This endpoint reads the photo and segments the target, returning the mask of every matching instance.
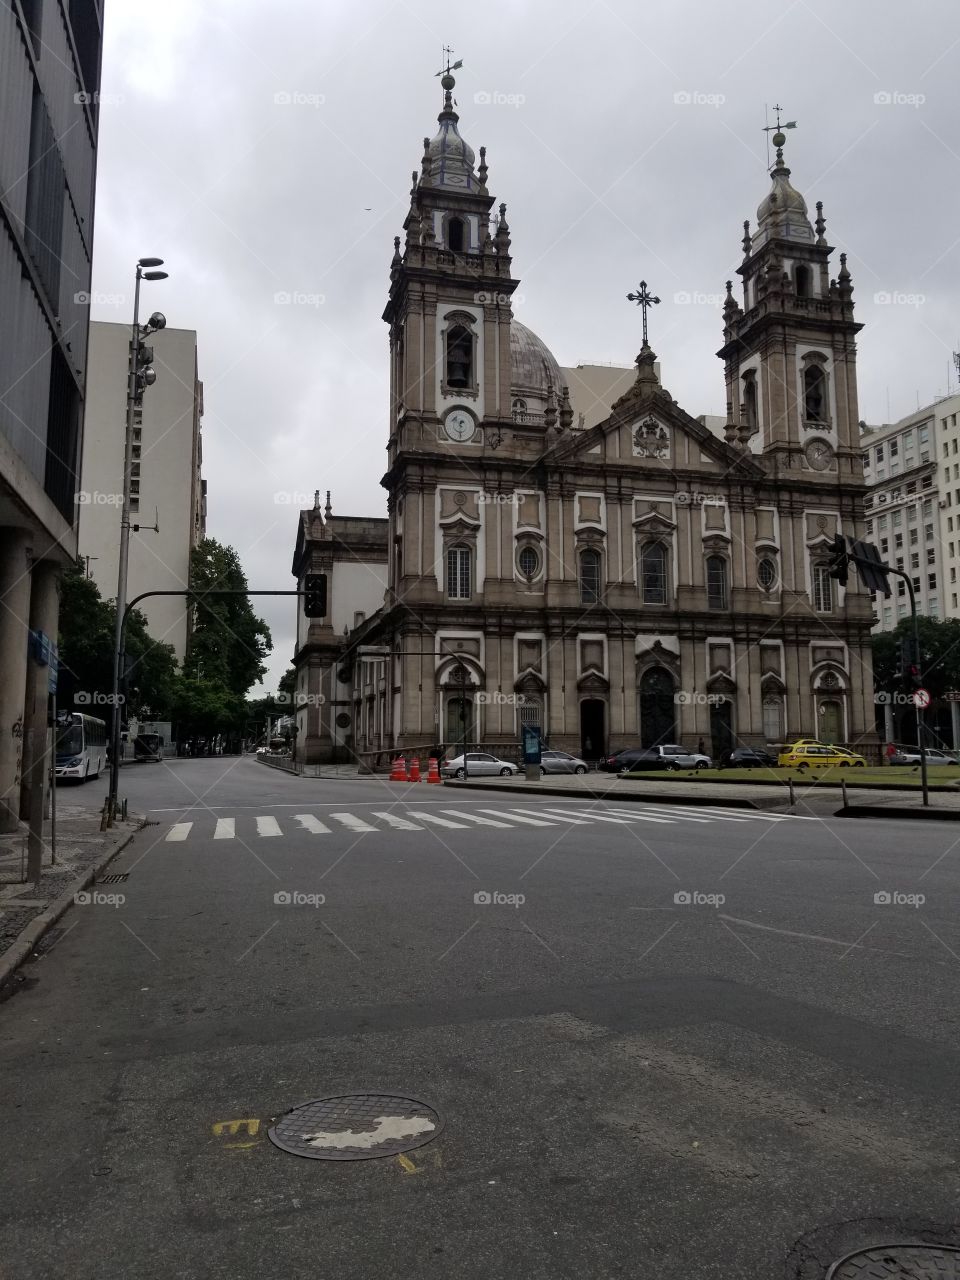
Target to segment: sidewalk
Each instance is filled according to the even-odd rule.
[[[581,776],[546,775],[538,782],[527,782],[523,776],[509,779],[491,778],[444,781],[447,787],[512,792],[525,797],[536,794],[580,799],[597,798],[609,801],[650,802],[661,804],[704,805],[751,809],[818,817],[828,816],[960,820],[960,791],[932,793],[930,806],[923,809],[919,789],[893,790],[847,786],[847,806],[839,789],[794,784],[795,805],[791,808],[788,788],[759,783],[729,783],[625,779],[597,772]]]
[[[19,831],[0,836],[0,986],[35,948],[38,941],[71,905],[75,894],[88,886],[143,825],[143,819],[136,816],[103,832],[99,831],[100,813],[83,806],[62,804],[58,806],[56,866],[51,860],[49,820],[44,825],[43,864],[39,886],[25,880],[27,856],[27,832],[24,823]]]

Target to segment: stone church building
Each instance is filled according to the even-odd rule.
[[[827,552],[835,532],[862,536],[864,487],[859,438],[853,288],[843,254],[833,278],[821,204],[813,223],[783,161],[784,134],[775,134],[776,162],[753,229],[745,221],[738,289],[728,282],[722,316],[727,415],[722,437],[685,412],[659,381],[654,353],[644,341],[632,385],[593,427],[578,426],[565,377],[547,345],[512,316],[511,297],[518,286],[505,204],[494,211],[484,147],[478,157],[460,135],[447,74],[437,133],[425,143],[401,237],[396,238],[384,318],[389,330],[390,415],[386,425],[385,520],[340,518],[316,506],[301,513],[293,574],[328,573],[328,617],[299,620],[296,656],[299,695],[297,753],[306,761],[470,742],[515,754],[522,723],[538,724],[550,745],[592,758],[627,745],[676,741],[717,754],[727,746],[774,744],[804,736],[849,743],[875,742],[870,643],[871,601],[853,573],[845,589],[827,575]]]

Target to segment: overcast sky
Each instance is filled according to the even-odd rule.
[[[743,0],[733,7],[697,0],[644,7],[626,0],[486,1],[482,6],[391,0],[167,0],[156,10],[128,0],[107,0],[94,261],[94,293],[127,295],[124,306],[94,305],[95,320],[129,320],[136,257],[163,256],[171,278],[145,287],[146,314],[159,307],[173,326],[197,330],[205,403],[203,434],[209,534],[238,548],[251,587],[288,587],[299,505],[329,487],[337,515],[383,515],[388,388],[387,329],[382,321],[394,235],[400,234],[425,136],[435,133],[443,43],[465,61],[455,88],[462,135],[475,149],[487,145],[490,191],[507,202],[515,273],[521,279],[514,314],[543,338],[563,365],[597,361],[630,364],[639,348],[639,316],[624,297],[644,277],[663,301],[650,318],[665,387],[691,415],[725,412],[720,311],[725,282],[740,264],[742,228],[768,190],[764,111],[778,101],[799,126],[789,134],[786,161],[811,210],[823,200],[829,242],[849,255],[859,321],[860,416],[871,423],[893,420],[957,386],[950,353],[960,347],[958,181],[960,177],[960,9],[955,0],[922,0],[909,7],[891,0]],[[258,602],[276,641],[267,682],[272,688],[291,660],[295,614],[288,602]]]

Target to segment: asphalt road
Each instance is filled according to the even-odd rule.
[[[19,991],[0,1007],[4,1154],[0,1179],[4,1280],[49,1277],[477,1277],[635,1277],[759,1280],[820,1276],[841,1247],[951,1229],[958,1221],[960,885],[954,825],[808,819],[547,797],[392,784],[370,779],[299,780],[243,758],[124,768],[121,789],[151,822],[108,869],[129,879],[98,889],[125,899],[75,906]],[[432,1105],[445,1123],[437,1138],[405,1156],[349,1162],[305,1159],[278,1150],[265,1136],[272,1119],[302,1101],[358,1091],[400,1094]],[[102,802],[101,785],[76,792]]]

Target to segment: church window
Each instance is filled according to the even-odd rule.
[[[829,575],[829,565],[822,563],[815,563],[812,568],[814,604],[815,611],[819,613],[828,613],[833,611],[833,603],[832,580]]]
[[[600,598],[601,566],[601,559],[600,552],[589,547],[581,553],[579,561],[581,602],[585,604],[599,603]]]
[[[757,432],[759,426],[758,411],[758,401],[756,371],[751,369],[743,376],[743,410],[745,424],[751,433]]]
[[[465,234],[465,227],[462,219],[458,217],[453,217],[449,219],[447,226],[447,238],[448,248],[454,252],[462,252],[464,248]]]
[[[728,609],[727,562],[722,556],[709,556],[706,561],[707,601],[708,608],[716,610],[724,610]]]
[[[473,336],[464,326],[456,325],[447,332],[447,376],[446,381],[450,388],[467,388],[472,385],[473,375]]]
[[[768,591],[772,590],[776,583],[777,577],[777,571],[775,561],[770,557],[764,557],[759,560],[757,570],[758,580],[759,584],[763,590]]]
[[[782,696],[768,695],[763,700],[763,727],[766,743],[779,743],[783,741],[784,732],[783,701]]]
[[[804,370],[804,392],[805,420],[809,422],[826,422],[826,378],[823,370],[819,365],[811,364]],[[880,457],[882,457],[882,451],[878,450]]]
[[[796,294],[798,298],[809,298],[811,295],[811,277],[810,268],[804,265],[798,265],[795,270],[795,276]]]
[[[448,547],[446,558],[447,582],[447,597],[453,599],[469,599],[471,594],[471,553],[468,547],[460,546]]]
[[[524,545],[520,550],[518,556],[518,565],[521,572],[526,578],[531,579],[535,577],[539,568],[539,557],[535,548],[529,545]]]
[[[667,552],[663,544],[656,542],[648,542],[641,549],[641,573],[642,599],[644,604],[665,604],[667,600]]]

